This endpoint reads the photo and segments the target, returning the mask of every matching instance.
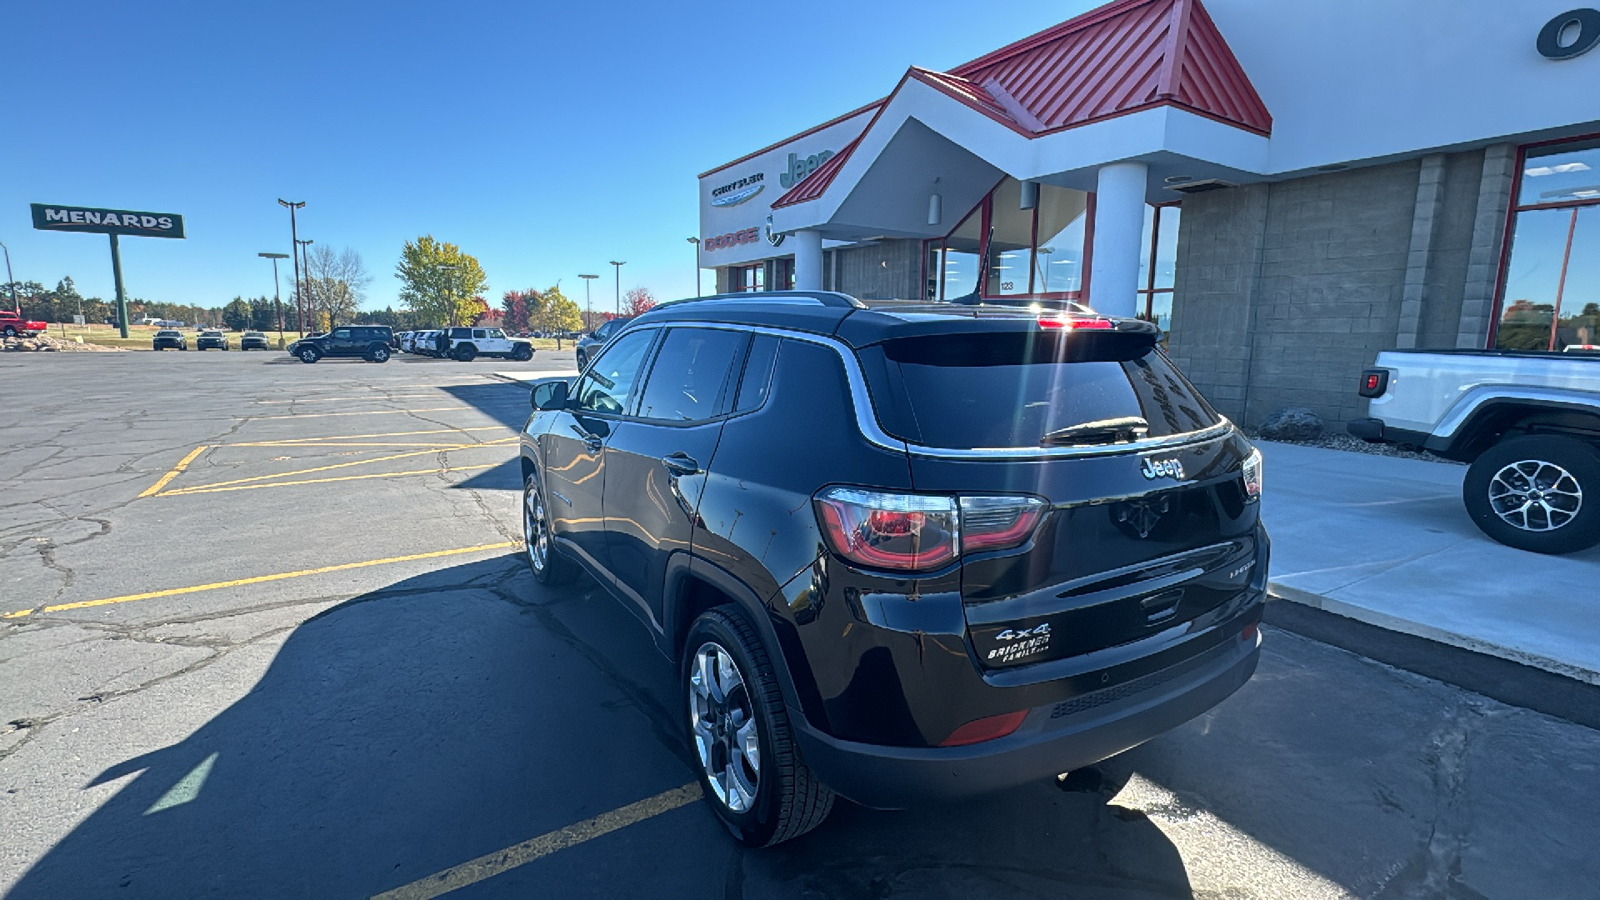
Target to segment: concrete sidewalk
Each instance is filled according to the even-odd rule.
[[[1279,597],[1392,630],[1511,660],[1600,686],[1600,547],[1568,556],[1544,556],[1499,545],[1479,531],[1466,514],[1460,495],[1465,466],[1258,441],[1266,462],[1263,514],[1273,540],[1272,584]]]

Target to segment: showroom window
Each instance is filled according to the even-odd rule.
[[[759,262],[754,264],[730,267],[730,291],[735,292],[749,292],[765,290],[765,270],[766,266],[764,262]]]
[[[927,300],[948,300],[972,293],[977,286],[979,260],[988,257],[982,297],[1020,297],[1078,300],[1083,296],[1092,241],[1093,194],[1041,183],[1034,208],[1022,209],[1022,182],[1006,177],[946,237],[925,242],[925,286]],[[1139,279],[1140,317],[1157,322],[1164,330],[1170,323],[1180,211],[1176,204],[1146,208]]]
[[[1600,345],[1600,136],[1582,139],[1523,148],[1492,346],[1497,349],[1559,351]]]

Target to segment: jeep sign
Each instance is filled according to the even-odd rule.
[[[177,214],[31,204],[34,229],[49,231],[82,232],[181,239],[185,237],[182,215]]]

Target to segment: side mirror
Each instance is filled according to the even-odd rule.
[[[533,409],[543,411],[550,411],[563,409],[567,407],[569,386],[565,379],[554,379],[536,384],[531,391],[531,404]]]

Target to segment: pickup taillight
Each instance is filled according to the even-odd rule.
[[[1363,372],[1359,391],[1359,395],[1364,398],[1374,398],[1382,396],[1386,392],[1389,382],[1389,372],[1385,369],[1368,369]]]

